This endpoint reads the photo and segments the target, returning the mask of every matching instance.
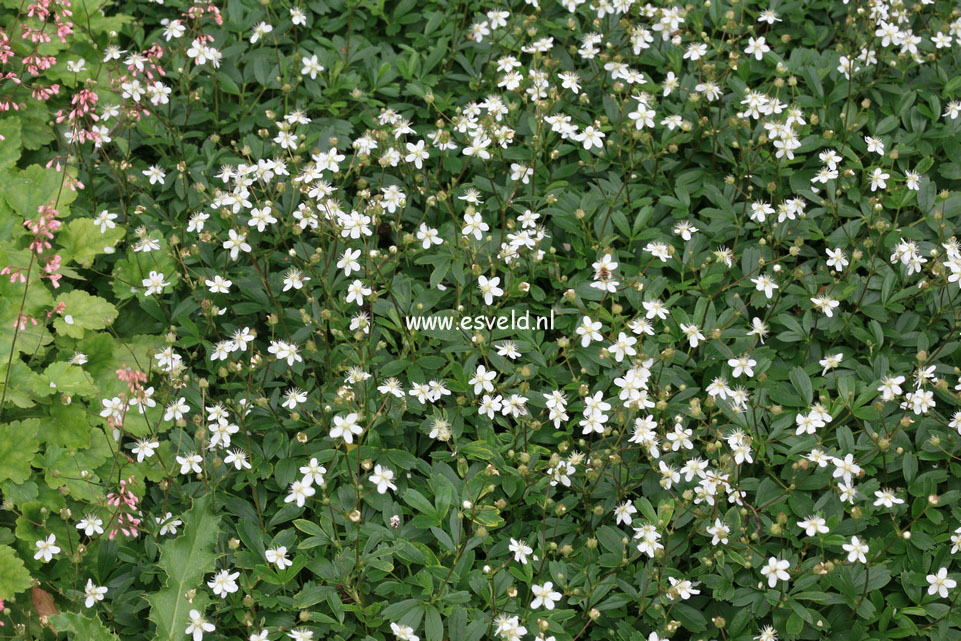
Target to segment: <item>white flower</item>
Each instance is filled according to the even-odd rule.
[[[601,323],[592,321],[590,317],[584,316],[581,323],[576,329],[576,334],[581,336],[581,343],[582,347],[588,347],[592,341],[600,341],[602,337],[599,331],[602,327]]]
[[[885,155],[884,154],[884,143],[879,139],[874,137],[866,136],[865,135],[864,140],[867,145],[867,150],[869,153],[874,152],[881,156]]]
[[[632,521],[632,516],[630,515],[637,513],[637,508],[633,505],[631,501],[625,501],[615,508],[614,512],[616,519],[616,524],[623,524],[630,525]]]
[[[313,55],[309,57],[305,56],[302,57],[302,64],[301,75],[305,76],[309,75],[311,79],[316,79],[318,73],[322,72],[325,68],[319,64],[319,60],[317,55]]]
[[[370,296],[373,290],[370,288],[365,286],[361,280],[355,279],[348,287],[348,292],[344,302],[348,303],[355,302],[360,306],[363,306],[365,296]]]
[[[240,449],[233,449],[228,452],[224,459],[224,463],[227,465],[234,465],[236,470],[247,469],[251,469],[252,467],[248,459],[247,453]]]
[[[419,637],[415,635],[412,627],[408,625],[399,624],[391,622],[390,627],[398,641],[419,641]]]
[[[483,364],[477,366],[474,377],[469,380],[467,384],[474,385],[474,394],[480,394],[482,391],[493,392],[494,388],[492,381],[496,378],[498,372],[491,370],[487,370]]]
[[[839,354],[829,355],[819,361],[819,364],[823,367],[822,376],[826,374],[828,370],[837,368],[843,360],[843,353],[837,353]]]
[[[421,223],[416,234],[417,239],[421,241],[423,249],[428,249],[433,245],[438,245],[443,243],[443,239],[440,238],[438,230],[433,228],[428,227],[425,223]]]
[[[949,590],[954,589],[957,585],[956,581],[948,577],[947,568],[941,567],[936,574],[931,574],[927,575],[926,579],[929,584],[928,590],[928,594],[931,595],[938,593],[941,598],[947,598]]]
[[[495,297],[499,297],[504,294],[504,290],[498,286],[500,282],[500,277],[495,277],[488,279],[485,275],[480,275],[478,278],[478,287],[481,291],[484,297],[484,300],[487,305],[492,305]]]
[[[103,209],[98,216],[93,220],[94,224],[100,226],[101,233],[105,233],[108,228],[115,228],[117,224],[113,222],[118,216]]]
[[[194,452],[191,452],[182,457],[177,455],[175,458],[176,462],[181,466],[180,470],[180,474],[184,475],[192,473],[201,473],[201,468],[199,464],[203,462],[203,458],[198,454]]]
[[[875,191],[880,188],[881,189],[886,188],[886,180],[891,176],[880,168],[875,168],[871,175],[871,191]]]
[[[764,54],[770,51],[770,47],[765,43],[765,37],[762,36],[758,38],[750,37],[748,45],[745,49],[745,54],[749,56],[754,56],[756,60],[761,61]]]
[[[934,393],[930,390],[916,390],[905,395],[905,398],[908,402],[916,415],[926,414],[932,408],[936,406],[934,399]]]
[[[574,135],[572,138],[577,141],[582,142],[585,150],[590,150],[594,146],[601,150],[604,146],[603,139],[606,135],[592,125],[584,128],[583,132]]]
[[[877,498],[873,505],[876,506],[882,506],[890,508],[897,504],[904,504],[904,499],[897,497],[893,490],[886,488],[882,490],[878,490],[874,493]]]
[[[681,330],[686,336],[689,342],[691,348],[697,348],[699,341],[705,340],[705,337],[697,326],[692,324],[688,325],[681,323],[679,326]]]
[[[731,529],[718,518],[716,518],[714,525],[707,528],[707,532],[712,535],[712,545],[724,544],[728,543],[728,537]]]
[[[149,183],[152,185],[158,182],[164,186],[166,174],[158,166],[154,165],[141,173],[145,176],[149,178]]]
[[[85,587],[85,608],[91,608],[96,602],[104,600],[103,599],[109,588],[102,586],[96,586],[89,577]]]
[[[514,554],[514,560],[523,564],[527,564],[527,556],[533,553],[533,549],[523,541],[519,541],[511,537],[509,544],[509,551]]]
[[[671,587],[666,595],[670,600],[674,600],[673,593],[676,592],[678,596],[680,596],[682,600],[687,600],[693,595],[700,594],[700,590],[694,589],[692,582],[686,579],[679,580],[674,577],[669,577]]]
[[[146,288],[144,292],[144,296],[150,296],[155,293],[162,293],[164,287],[169,286],[171,282],[165,281],[165,275],[161,272],[150,270],[148,278],[142,280],[142,285]]]
[[[553,583],[549,581],[541,585],[534,584],[531,588],[532,593],[535,597],[530,606],[534,610],[542,606],[551,611],[555,606],[555,601],[562,599],[562,594],[553,590]]]
[[[821,295],[819,296],[810,298],[812,304],[829,318],[833,317],[833,310],[839,306],[840,302],[825,295]]]
[[[169,534],[174,535],[177,533],[177,529],[183,522],[179,519],[174,518],[171,512],[167,512],[163,517],[155,517],[155,522],[160,525],[159,534],[162,536]]]
[[[300,480],[296,480],[291,483],[289,490],[289,494],[285,497],[284,502],[287,503],[295,502],[298,507],[303,507],[307,498],[315,495],[316,491],[311,485],[307,484]]]
[[[385,494],[387,489],[398,490],[392,481],[394,477],[394,472],[390,469],[377,464],[374,469],[374,473],[367,479],[376,486],[379,494]]]
[[[207,584],[212,590],[214,594],[222,598],[226,598],[228,594],[236,592],[239,590],[236,580],[240,574],[239,572],[230,573],[229,570],[225,569],[217,573]]]
[[[292,565],[292,561],[287,558],[287,549],[284,545],[279,547],[265,550],[265,557],[268,563],[275,564],[280,571]]]
[[[353,443],[353,436],[363,434],[363,428],[357,422],[358,417],[357,413],[350,413],[344,417],[334,416],[334,427],[330,429],[329,436],[332,438],[343,438],[345,442],[349,444]]]
[[[765,293],[766,298],[771,299],[773,296],[773,291],[780,288],[771,278],[765,275],[762,275],[758,277],[750,279],[756,286],[757,291],[761,291]]]
[[[806,519],[798,522],[798,526],[804,529],[807,536],[815,536],[819,534],[826,534],[830,531],[826,524],[826,520],[822,517],[818,516],[810,516]]]
[[[273,27],[265,22],[261,22],[255,26],[253,30],[253,33],[250,38],[250,43],[254,44],[264,35],[273,31]]]
[[[772,556],[769,559],[766,565],[761,568],[761,574],[767,577],[769,587],[774,588],[778,580],[787,581],[791,578],[787,571],[790,567],[790,562],[787,560],[780,560]]]
[[[222,244],[223,249],[229,250],[231,260],[236,260],[239,256],[240,251],[247,253],[251,252],[251,247],[246,241],[246,233],[238,233],[235,229],[230,229],[228,233],[229,239]]]
[[[142,462],[147,458],[152,457],[159,446],[159,442],[150,440],[149,438],[139,439],[134,445],[128,445],[131,449],[133,453],[137,455],[137,462]]]
[[[620,331],[617,341],[612,344],[609,350],[614,356],[616,362],[620,363],[624,360],[625,356],[635,356],[637,352],[633,345],[637,344],[637,339]]]
[[[899,376],[893,377],[887,376],[881,381],[881,385],[877,389],[877,391],[882,393],[882,400],[889,401],[902,394],[902,389],[900,386],[905,380],[905,376]]]
[[[753,377],[754,373],[753,368],[757,363],[755,360],[750,358],[745,354],[737,358],[732,358],[728,360],[728,365],[734,369],[732,375],[735,379],[743,374],[748,377]]]
[[[659,242],[650,242],[645,246],[644,251],[650,253],[655,257],[659,258],[663,262],[667,262],[670,258],[670,250],[666,244]]]
[[[301,8],[295,7],[291,7],[290,12],[291,20],[293,25],[302,26],[306,26],[306,14]],[[250,641],[254,641],[252,638]]]
[[[843,544],[842,547],[848,554],[847,561],[850,563],[858,562],[863,563],[867,563],[865,554],[869,552],[869,548],[867,544],[862,541],[856,536],[852,536],[849,544]]]
[[[215,626],[207,621],[203,615],[197,610],[193,609],[189,611],[190,623],[186,629],[185,633],[192,636],[194,641],[201,641],[205,632],[211,632],[215,630]]]
[[[294,362],[303,362],[302,358],[298,353],[298,349],[296,345],[290,344],[283,341],[272,341],[268,348],[268,352],[275,355],[278,360],[287,360],[288,366],[292,366]]]
[[[190,411],[190,407],[186,403],[184,397],[180,397],[165,408],[165,412],[163,420],[167,421],[172,420],[180,420],[183,418],[184,414]],[[155,443],[152,447],[158,447]]]
[[[847,483],[851,483],[853,477],[857,476],[861,470],[860,466],[855,463],[853,454],[849,453],[842,459],[835,457],[830,461],[836,466],[833,474],[833,478],[837,478],[841,477]]]
[[[102,519],[92,515],[87,515],[81,519],[76,526],[76,528],[83,531],[86,536],[91,536],[94,534],[103,534],[104,531],[102,527],[103,522]]]
[[[464,218],[464,226],[461,233],[465,236],[473,235],[476,240],[481,240],[484,232],[489,230],[488,224],[483,221],[480,213],[471,214],[469,213],[465,213]]]
[[[826,252],[828,256],[827,266],[835,269],[839,271],[843,270],[849,263],[844,252],[841,248],[836,248],[834,249],[827,249]]]

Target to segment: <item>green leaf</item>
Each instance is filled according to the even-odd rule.
[[[64,175],[52,168],[46,169],[39,165],[31,165],[26,170],[13,172],[10,181],[3,186],[2,193],[8,204],[18,213],[26,219],[35,219],[40,207],[49,204],[55,206],[60,212],[61,217],[65,212],[62,208],[76,198],[76,192],[63,187]]]
[[[801,367],[796,366],[789,372],[789,377],[794,388],[801,396],[804,400],[806,404],[811,405],[813,398],[813,387],[809,376]]]
[[[0,137],[5,138],[0,146],[0,171],[15,166],[17,161],[20,157],[21,137],[21,127],[19,118],[6,118],[0,121]]]
[[[0,545],[0,599],[9,599],[30,587],[31,583],[31,578],[22,561],[16,554],[13,548],[7,545]]]
[[[917,474],[918,468],[918,460],[916,455],[912,452],[905,452],[902,458],[902,468],[905,480],[909,484],[913,482]]]
[[[18,484],[23,483],[29,479],[31,474],[30,464],[39,447],[36,436],[40,423],[39,419],[28,419],[4,424],[0,423],[0,477],[0,482],[9,479]]]
[[[88,617],[74,612],[61,612],[48,618],[51,624],[57,632],[73,632],[75,641],[117,641],[118,637],[113,633],[106,629],[98,617]]]
[[[66,448],[85,448],[89,446],[92,427],[88,422],[85,410],[81,404],[77,403],[66,405],[58,402],[53,404],[50,410],[50,417],[44,420],[38,435],[39,440]]]
[[[54,362],[44,370],[44,374],[49,380],[51,388],[60,393],[70,395],[77,395],[89,397],[97,395],[97,390],[89,381],[81,367],[64,362]]]
[[[182,641],[189,622],[188,612],[192,609],[202,610],[204,602],[195,598],[192,603],[187,600],[186,592],[201,586],[204,575],[213,569],[218,554],[213,550],[218,538],[220,517],[213,512],[211,494],[195,499],[192,509],[183,516],[183,534],[176,539],[165,542],[161,547],[161,556],[158,564],[167,577],[164,588],[146,597],[151,606],[149,618],[157,627],[154,639],[158,641]],[[198,591],[198,596],[203,595],[204,591]]]
[[[82,218],[73,220],[63,227],[58,236],[62,248],[61,255],[65,263],[73,261],[85,267],[89,267],[95,257],[106,252],[109,248],[113,248],[125,235],[125,229],[119,226],[106,229],[103,233],[91,219]]]
[[[442,641],[443,637],[443,624],[440,614],[436,608],[428,605],[425,609],[425,635],[427,641]]]
[[[57,303],[64,302],[65,306],[63,313],[55,318],[54,327],[57,332],[73,338],[82,338],[84,330],[89,329],[97,330],[106,328],[117,318],[118,312],[114,306],[104,299],[79,290],[74,290],[68,293],[60,295],[57,299]]]

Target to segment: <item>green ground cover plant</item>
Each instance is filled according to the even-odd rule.
[[[961,639],[961,464],[961,193],[961,8],[946,0],[641,2],[634,0],[426,0],[204,1],[0,0],[0,638],[91,641],[582,640]]]

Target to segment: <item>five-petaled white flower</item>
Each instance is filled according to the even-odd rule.
[[[236,581],[240,574],[239,572],[231,573],[228,569],[223,569],[214,576],[207,584],[211,589],[215,595],[225,598],[231,593],[237,592],[239,588]]]
[[[530,606],[533,610],[542,606],[551,611],[555,606],[555,601],[562,599],[562,594],[553,590],[553,583],[549,581],[541,585],[534,584],[531,588],[532,593],[535,597]]]
[[[867,562],[865,554],[869,552],[869,547],[864,541],[860,540],[858,536],[852,536],[849,544],[843,544],[842,547],[848,554],[847,561],[850,563],[859,562],[863,564]]]
[[[108,588],[104,586],[96,586],[89,577],[85,587],[85,608],[91,608],[97,602],[103,600]]]
[[[766,565],[761,568],[761,574],[767,577],[768,581],[768,585],[772,588],[776,586],[778,580],[787,581],[790,579],[790,575],[787,571],[790,567],[790,562],[787,560],[780,560],[772,556],[769,559]]]
[[[205,632],[214,632],[215,626],[207,621],[201,612],[195,609],[191,609],[188,614],[190,623],[184,632],[188,635],[192,635],[193,641],[201,641]]]
[[[395,490],[398,488],[393,484],[394,472],[390,469],[377,464],[374,469],[374,473],[369,477],[369,481],[375,485],[379,494],[385,494],[388,489]]]
[[[931,574],[927,575],[926,579],[929,584],[928,590],[928,594],[931,595],[938,593],[941,598],[947,598],[949,590],[953,589],[958,585],[955,580],[948,577],[948,571],[946,567],[941,567],[936,574]]]
[[[281,570],[292,565],[292,561],[287,558],[287,548],[284,546],[278,546],[277,548],[273,548],[265,550],[265,557],[268,563],[274,564]]]
[[[35,544],[37,551],[34,556],[35,561],[42,559],[45,563],[50,561],[54,555],[60,552],[61,548],[56,545],[56,535],[52,533],[45,539],[36,540]]]
[[[358,413],[350,413],[343,417],[337,416],[334,417],[334,427],[330,429],[329,436],[332,438],[343,438],[345,442],[349,444],[353,443],[353,436],[363,434],[363,427],[357,423],[358,417]]]

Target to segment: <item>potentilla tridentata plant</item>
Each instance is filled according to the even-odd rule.
[[[86,35],[84,60],[48,66],[71,81],[70,104],[37,120],[0,118],[1,227],[13,231],[0,242],[2,358],[0,617],[22,639],[63,633],[106,639],[399,639],[403,641],[646,639],[953,638],[961,634],[955,557],[961,552],[961,356],[961,195],[960,17],[943,1],[644,3],[627,0],[477,2],[185,3],[128,2]],[[410,324],[409,318],[514,318],[551,317],[552,325]],[[2,64],[20,54],[5,23],[0,40]]]

